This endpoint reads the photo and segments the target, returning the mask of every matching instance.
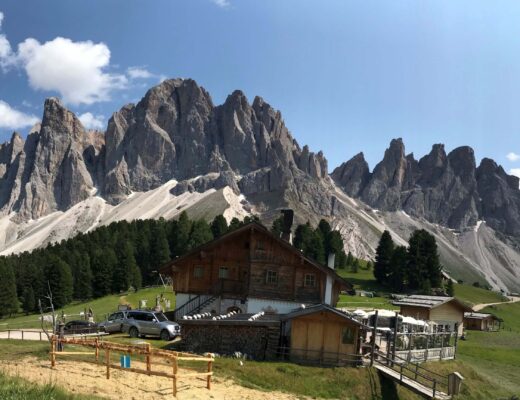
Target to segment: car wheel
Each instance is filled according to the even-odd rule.
[[[130,337],[135,338],[137,338],[139,335],[139,333],[136,327],[131,327],[129,331],[129,333]]]
[[[162,329],[160,336],[161,340],[166,341],[170,341],[170,336],[169,332],[165,329],[163,331]]]

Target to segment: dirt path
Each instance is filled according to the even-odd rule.
[[[503,304],[514,303],[520,301],[520,297],[511,297],[513,296],[509,297],[509,302],[504,302],[488,303],[478,304],[473,306],[473,310],[475,311],[479,311],[483,309],[488,306],[495,305],[499,305]]]
[[[111,377],[108,381],[105,374],[106,369],[101,365],[59,359],[55,370],[51,369],[49,361],[32,357],[11,361],[0,361],[0,370],[8,375],[17,376],[39,384],[53,383],[72,393],[94,395],[109,399],[154,400],[173,399],[172,392],[172,380],[167,378],[150,376],[118,370],[111,370]],[[204,399],[224,399],[228,400],[249,399],[256,399],[265,400],[269,399],[292,400],[298,399],[298,397],[279,392],[264,392],[240,386],[231,381],[213,377],[212,382],[212,388],[209,392],[205,386],[205,380],[189,378],[180,381],[176,398],[181,400]]]

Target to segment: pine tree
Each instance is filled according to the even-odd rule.
[[[24,290],[22,296],[22,306],[23,310],[27,315],[35,310],[36,304],[35,295],[32,286],[27,286]]]
[[[349,250],[346,260],[346,265],[347,267],[351,267],[353,265],[354,259],[354,258],[351,252]]]
[[[409,240],[407,268],[408,287],[411,289],[424,289],[426,280],[430,286],[427,268],[427,256],[424,244],[424,230],[415,230],[412,234]]]
[[[160,221],[153,227],[152,232],[149,269],[145,273],[144,280],[149,283],[151,283],[157,271],[170,260],[170,250],[163,224]]]
[[[228,225],[227,221],[224,216],[221,214],[216,216],[213,220],[211,224],[211,230],[214,238],[218,238],[227,233],[228,229]]]
[[[308,254],[306,254],[321,264],[325,264],[326,260],[324,242],[323,233],[318,229],[313,231],[309,245],[308,250],[307,248]]]
[[[61,308],[72,301],[73,289],[73,280],[70,266],[60,258],[54,255],[48,255],[45,268],[46,270],[45,278],[49,285],[52,293],[54,306],[57,309]]]
[[[407,268],[407,251],[406,247],[402,246],[397,246],[394,250],[391,259],[390,264],[390,268],[388,276],[388,284],[392,291],[396,292],[400,292],[404,289],[405,285],[406,272]]]
[[[451,297],[455,296],[454,295],[454,287],[453,282],[450,278],[447,283],[446,290],[447,295]]]
[[[347,256],[344,251],[341,251],[336,258],[336,263],[338,268],[343,269],[345,269],[347,264]]]
[[[306,255],[308,255],[310,246],[312,240],[313,232],[309,222],[305,223],[307,224],[298,225],[296,229],[293,241],[293,245],[300,250]]]
[[[189,248],[188,243],[190,235],[192,228],[192,222],[184,210],[180,215],[178,220],[172,233],[174,237],[173,241],[174,247],[173,256],[179,256],[185,254]]]
[[[353,273],[357,273],[359,269],[359,260],[357,259],[355,259],[352,264],[352,271]]]
[[[117,262],[114,267],[113,271],[112,280],[112,292],[118,293],[123,292],[129,289],[132,284],[131,267],[135,260],[132,247],[129,242],[123,241],[119,242],[117,254]]]
[[[271,231],[272,234],[278,237],[281,237],[284,227],[284,217],[282,216],[280,216],[274,220],[272,224]]]
[[[109,248],[104,249],[99,249],[95,251],[92,257],[91,262],[93,273],[93,294],[95,298],[104,296],[112,292],[112,285],[113,271],[117,262],[117,258],[113,249]]]
[[[191,230],[188,242],[188,247],[190,250],[208,242],[213,239],[213,235],[209,225],[204,219],[199,219],[192,224],[192,230]]]
[[[81,300],[86,300],[92,298],[92,285],[93,275],[91,270],[90,261],[88,254],[78,254],[77,258],[76,256],[77,263],[75,267],[76,272],[74,280],[74,298]]]
[[[10,264],[6,259],[2,257],[0,261],[0,318],[6,315],[10,315],[18,311],[18,301],[16,289],[16,284],[15,275],[12,268]]]
[[[374,276],[378,283],[383,284],[387,283],[387,279],[390,269],[390,264],[393,251],[394,245],[392,238],[389,231],[385,230],[382,235],[378,246],[376,250],[376,259],[374,267]]]
[[[229,225],[228,230],[229,232],[233,231],[237,229],[241,226],[242,226],[242,223],[238,218],[234,217],[231,221]]]

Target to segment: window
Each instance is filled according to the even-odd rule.
[[[229,269],[230,268],[223,266],[219,268],[219,279],[228,279],[229,275]]]
[[[350,327],[345,327],[344,329],[343,327],[342,338],[342,344],[354,344],[354,329]]]
[[[276,284],[278,281],[278,276],[277,272],[272,270],[268,270],[266,276],[266,283],[269,284]]]
[[[304,285],[306,287],[315,287],[316,285],[316,279],[315,274],[305,274]]]
[[[193,274],[194,278],[199,279],[203,277],[204,275],[204,267],[202,266],[195,266]]]

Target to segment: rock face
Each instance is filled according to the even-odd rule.
[[[3,145],[0,151],[2,154],[0,164],[4,173],[0,181],[1,189],[0,206],[4,212],[18,211],[18,218],[30,218],[35,219],[57,210],[65,210],[88,197],[93,187],[93,180],[83,158],[85,131],[78,119],[73,113],[65,109],[57,99],[51,98],[45,102],[42,122],[40,128],[32,131],[25,142],[16,132],[10,142]]]
[[[41,127],[30,134],[25,144],[19,135],[15,134],[11,141],[0,147],[0,206],[5,214],[16,210],[20,219],[37,218],[57,210],[64,210],[81,201],[97,190],[109,203],[116,204],[122,201],[133,191],[149,191],[173,179],[181,182],[175,189],[176,193],[229,186],[236,192],[240,191],[258,197],[258,202],[267,201],[282,206],[291,201],[304,201],[324,214],[330,213],[330,197],[321,186],[330,185],[326,160],[322,153],[312,153],[306,145],[302,150],[286,128],[281,113],[257,96],[251,105],[241,91],[234,91],[221,106],[214,106],[210,95],[193,80],[172,79],[150,89],[139,103],[126,105],[112,116],[104,136],[98,132],[86,132],[75,115],[64,108],[57,99],[47,99]],[[314,196],[327,198],[316,203]],[[206,176],[195,181],[197,176]]]
[[[520,192],[517,178],[506,174],[502,167],[496,165],[492,160],[484,159],[477,169],[474,153],[468,146],[456,148],[447,155],[442,144],[435,144],[429,154],[416,161],[412,155],[405,156],[405,148],[401,138],[391,142],[381,162],[369,173],[367,164],[359,154],[333,171],[331,178],[350,196],[359,198],[372,207],[387,211],[402,210],[412,216],[422,218],[434,223],[454,229],[461,230],[476,225],[478,220],[485,220],[492,228],[509,235],[520,235]]]

